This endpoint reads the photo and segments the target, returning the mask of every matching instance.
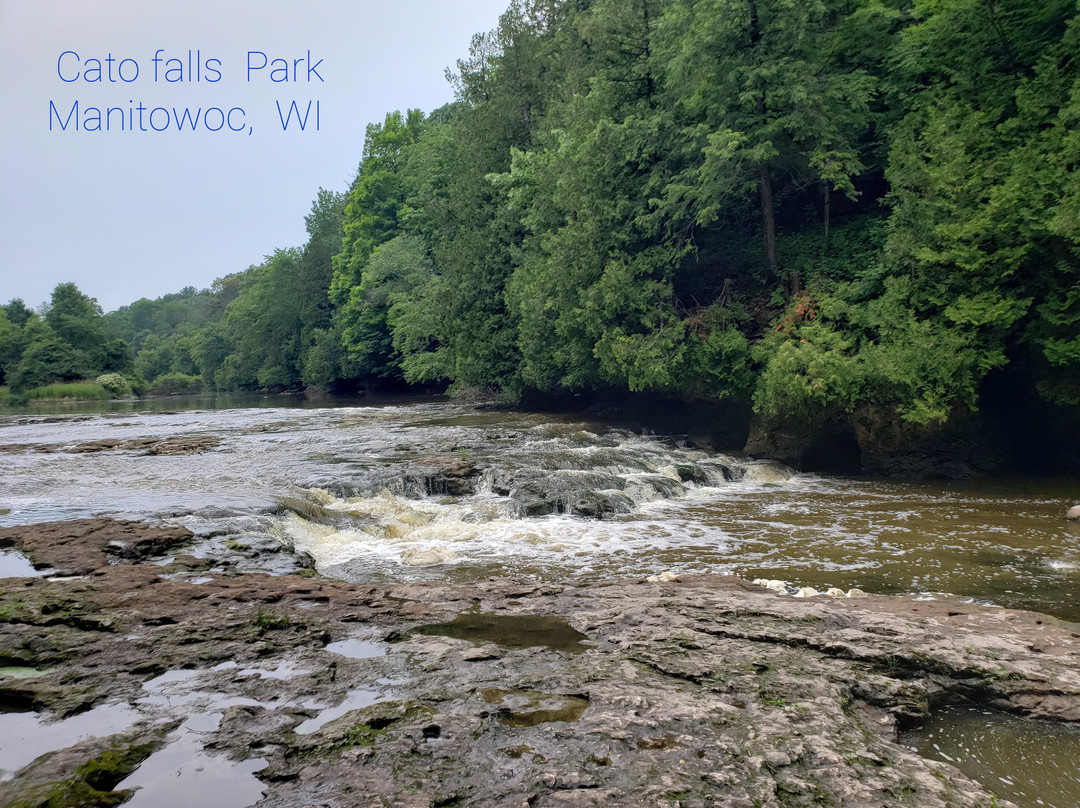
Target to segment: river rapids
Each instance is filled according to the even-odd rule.
[[[186,526],[205,542],[247,546],[273,542],[309,556],[321,574],[356,582],[433,578],[468,580],[498,575],[584,580],[669,573],[722,572],[789,581],[791,586],[838,587],[930,597],[943,593],[1077,619],[1080,611],[1070,594],[1080,579],[1080,529],[1060,518],[1076,491],[1076,481],[1063,479],[918,483],[836,478],[797,473],[781,465],[699,449],[682,436],[649,434],[570,416],[502,411],[431,400],[370,406],[299,407],[287,399],[261,401],[292,406],[181,409],[87,414],[0,416],[0,524],[11,525],[98,515],[157,520]],[[154,451],[154,440],[177,449]]]

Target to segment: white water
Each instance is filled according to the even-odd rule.
[[[323,574],[351,580],[469,579],[494,575],[593,578],[695,572],[719,572],[870,592],[951,593],[1009,605],[1033,608],[1076,619],[1080,613],[1073,594],[1080,579],[1080,528],[1061,519],[1080,485],[1063,479],[921,484],[819,477],[683,445],[680,438],[635,433],[572,417],[482,410],[462,405],[429,402],[377,407],[234,409],[85,415],[0,417],[0,526],[101,514],[185,524],[202,539],[201,555],[230,541],[255,546],[290,546],[310,554]],[[186,436],[216,436],[221,444],[201,454],[150,457],[135,451],[72,452],[80,443],[105,439]],[[440,465],[474,466],[473,493],[451,496],[437,474]],[[546,497],[548,514],[528,515],[533,503]]]

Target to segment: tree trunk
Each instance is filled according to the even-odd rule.
[[[759,167],[759,173],[761,204],[767,265],[767,282],[772,282],[776,277],[777,264],[775,218],[771,173],[768,163],[762,163]]]
[[[650,109],[654,108],[655,83],[652,71],[651,38],[651,23],[648,0],[643,0],[642,5],[644,32],[644,55],[646,70],[645,80],[646,84],[645,89],[646,97]]]
[[[827,183],[822,182],[823,200],[823,221],[824,233],[822,257],[827,253],[829,246],[831,215],[831,192]]]

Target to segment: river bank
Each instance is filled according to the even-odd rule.
[[[8,579],[0,597],[0,689],[7,782],[0,784],[0,802],[36,806],[50,796],[76,795],[88,805],[115,804],[130,787],[141,786],[131,804],[169,805],[179,786],[187,803],[203,792],[222,808],[247,806],[265,792],[260,805],[526,806],[667,804],[685,806],[1008,806],[946,763],[920,757],[898,741],[897,730],[918,723],[943,704],[963,703],[1066,722],[1080,722],[1080,635],[1073,626],[1042,615],[959,603],[888,597],[794,598],[728,576],[688,576],[666,581],[624,579],[587,584],[498,579],[459,585],[442,581],[357,586],[303,575],[208,572],[208,561],[185,553],[194,538],[179,528],[151,528],[102,520],[3,529],[0,544],[21,550],[32,563],[73,575]],[[154,778],[186,755],[191,760],[167,788]]]
[[[691,400],[670,395],[642,393],[612,397],[599,394],[528,396],[513,404],[497,404],[489,395],[473,402],[465,396],[454,401],[455,405],[495,411],[549,414],[603,423],[632,431],[683,435],[697,447],[777,461],[801,471],[907,480],[952,480],[976,477],[1007,477],[1019,474],[1080,476],[1080,424],[1074,414],[1033,399],[1018,401],[1001,392],[987,397],[979,411],[958,411],[944,422],[916,425],[903,420],[896,412],[880,408],[863,408],[851,413],[809,420],[793,417],[764,417],[754,412],[749,401]],[[406,405],[414,403],[451,402],[428,387],[374,387],[337,395],[317,388],[283,392],[227,391],[105,399],[42,399],[25,406],[6,407],[0,399],[0,415],[58,415],[64,413],[117,413],[166,412],[196,408],[320,408]]]

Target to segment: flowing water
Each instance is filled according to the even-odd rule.
[[[310,554],[323,574],[353,581],[402,580],[436,577],[464,580],[500,575],[585,579],[693,572],[725,572],[818,587],[860,588],[872,593],[947,593],[1004,606],[1030,608],[1073,620],[1080,620],[1080,527],[1061,518],[1080,492],[1080,480],[1059,478],[916,483],[797,474],[778,464],[741,459],[688,446],[678,437],[643,434],[567,416],[499,411],[429,400],[376,406],[297,407],[293,398],[259,398],[258,406],[182,409],[180,400],[168,400],[171,410],[85,414],[0,416],[0,525],[101,515],[168,520],[218,541],[271,540]],[[87,452],[79,446],[95,441],[165,440],[179,436],[221,439],[216,446],[200,453],[155,456],[142,448]],[[6,566],[25,570],[25,563],[8,555]]]
[[[679,436],[644,434],[570,416],[499,411],[429,400],[349,406],[302,406],[293,398],[178,400],[99,406],[98,412],[0,415],[0,526],[100,515],[165,521],[189,527],[204,545],[281,546],[307,553],[327,576],[358,582],[434,578],[466,580],[502,575],[584,580],[694,572],[722,572],[815,586],[934,597],[939,593],[1080,620],[1080,527],[1062,517],[1080,494],[1080,480],[1060,478],[917,483],[797,474],[783,466],[696,449]],[[1077,804],[1076,735],[1033,722],[953,712],[906,739],[928,756],[943,757],[1024,806]],[[206,756],[195,738],[216,726],[226,702],[209,701],[187,719],[165,749],[148,759],[123,786],[138,787],[138,804],[161,805],[179,779],[198,791],[230,788],[227,804],[243,805],[258,798],[257,761],[240,764]],[[91,712],[54,725],[31,713],[4,716],[23,757],[4,765],[10,772],[42,751],[76,741],[91,720],[96,734],[110,727]],[[549,694],[492,692],[491,698],[508,722],[563,721],[582,705],[555,703]],[[548,642],[548,626],[518,626],[511,633],[480,615],[427,630],[494,641]],[[307,704],[322,711],[298,730],[309,733],[342,712],[376,701],[379,691],[357,690],[338,706]],[[1049,795],[1068,795],[1054,803],[1036,785],[1050,750],[1065,750]],[[0,578],[34,573],[25,557],[0,551]],[[360,640],[340,642],[331,652],[356,659],[384,652]],[[173,682],[154,682],[149,700],[193,698],[168,694]],[[139,716],[127,706],[112,706],[109,715],[126,727]],[[290,670],[260,671],[261,676],[288,677]],[[1040,774],[1032,778],[1019,772],[1030,762]]]

